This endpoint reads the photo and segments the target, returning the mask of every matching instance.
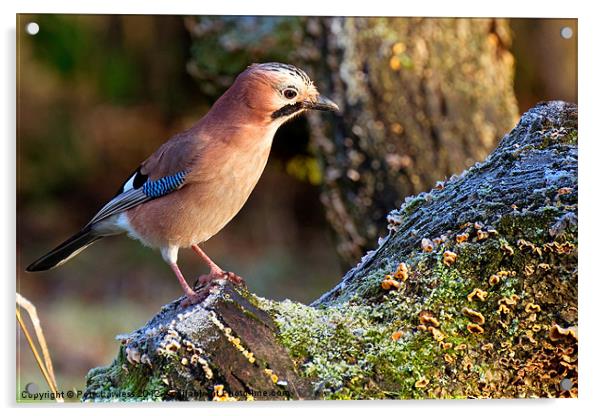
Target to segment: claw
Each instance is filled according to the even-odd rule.
[[[211,271],[208,275],[201,275],[197,280],[197,285],[205,285],[215,280],[222,280],[224,279],[229,281],[236,285],[245,285],[244,279],[241,277],[231,272],[227,272],[223,270],[209,258],[197,244],[193,244],[191,247],[196,253],[209,267]]]
[[[234,284],[239,286],[246,285],[244,279],[234,273],[220,270],[220,271],[211,272],[210,274],[204,275],[199,276],[196,283],[195,287],[203,287],[208,285],[217,280],[227,280]]]
[[[191,306],[199,303],[206,299],[209,293],[209,292],[208,288],[202,288],[201,290],[191,295],[187,294],[185,298],[180,302],[180,306],[185,307]]]
[[[236,285],[241,286],[246,286],[246,282],[245,281],[242,277],[237,275],[234,273],[230,272],[226,272],[224,271],[222,275],[224,276],[222,277]]]

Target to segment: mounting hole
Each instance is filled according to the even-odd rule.
[[[564,379],[560,381],[560,389],[564,391],[566,391],[570,390],[573,386],[573,384],[571,380],[567,378],[564,378]]]
[[[565,39],[571,39],[573,36],[573,31],[571,27],[565,26],[567,27],[563,27],[560,32],[561,37]]]
[[[30,382],[31,383],[27,383],[25,387],[25,391],[29,394],[32,395],[39,392],[39,388],[36,383]]]
[[[33,36],[39,33],[40,28],[38,24],[34,22],[31,22],[27,24],[25,29],[28,34]]]

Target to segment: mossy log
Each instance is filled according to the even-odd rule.
[[[112,365],[89,371],[85,399],[173,400],[284,399],[362,399],[546,397],[573,397],[577,396],[577,106],[561,102],[542,103],[523,115],[518,125],[502,139],[496,150],[484,161],[429,191],[410,198],[388,217],[390,234],[343,277],[341,283],[310,306],[290,301],[270,301],[228,284],[218,285],[202,304],[185,308],[173,301],[141,329],[119,338],[122,343],[118,356]]]

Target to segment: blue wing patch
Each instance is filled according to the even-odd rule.
[[[88,224],[89,227],[111,216],[125,211],[150,200],[164,196],[180,188],[184,183],[187,172],[181,171],[175,174],[154,180],[148,180],[148,176],[141,173],[139,168],[122,187],[122,192],[119,193],[104,206],[93,218]]]
[[[180,187],[183,184],[186,174],[185,170],[172,175],[160,178],[156,180],[152,180],[146,181],[142,187],[142,190],[145,195],[150,198],[157,198],[165,195],[172,192]]]

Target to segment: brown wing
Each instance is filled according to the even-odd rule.
[[[200,155],[203,143],[191,130],[174,137],[164,144],[139,166],[137,170],[125,181],[117,193],[92,219],[87,225],[90,226],[116,214],[123,212],[145,202],[165,195],[185,185],[186,181],[186,173],[192,166],[194,162]]]
[[[174,174],[180,171],[189,169],[202,152],[203,142],[194,131],[189,131],[175,136],[164,144],[140,165],[140,173],[147,176],[151,179],[155,179]]]

